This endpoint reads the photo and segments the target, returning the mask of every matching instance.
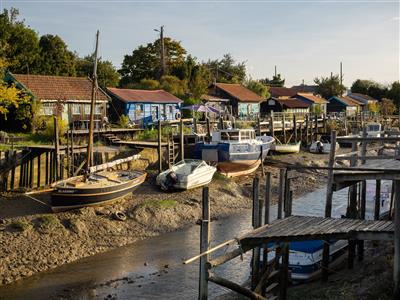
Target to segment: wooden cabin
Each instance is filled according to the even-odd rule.
[[[80,129],[84,129],[88,128],[90,113],[92,86],[92,80],[86,77],[75,77],[55,76],[41,75],[13,74],[7,71],[6,78],[7,82],[16,84],[18,88],[22,89],[33,98],[39,100],[41,104],[40,114],[49,117],[57,115],[61,119],[69,123],[70,128]],[[99,128],[103,119],[107,114],[108,105],[110,98],[102,89],[98,89],[96,94],[95,117],[95,128]]]
[[[260,103],[266,100],[264,99],[252,91],[240,84],[216,83],[209,87],[208,95],[214,97],[228,101],[225,105],[233,116],[241,118],[250,118],[254,117],[258,115],[260,111]]]
[[[305,114],[309,112],[310,112],[310,110],[311,104],[305,102],[301,100],[295,98],[281,99],[275,98],[271,98],[266,102],[265,107],[266,111],[271,112],[271,111],[276,112],[285,112],[290,113]]]
[[[334,113],[343,112],[347,114],[345,115],[354,115],[360,111],[361,111],[362,107],[361,103],[351,98],[346,96],[342,97],[336,96],[334,96],[329,99],[329,103],[327,105],[327,111],[330,112],[336,112]]]
[[[311,105],[310,109],[312,112],[316,112],[326,114],[327,112],[327,107],[328,101],[325,99],[319,96],[315,95],[311,93],[304,93],[298,92],[295,97],[298,99],[303,101]]]
[[[363,104],[363,106],[362,106],[364,111],[368,110],[370,104],[377,104],[378,102],[378,100],[368,95],[363,94],[359,93],[351,93],[347,95],[347,96],[354,100]]]
[[[114,109],[111,113],[111,117],[114,121],[118,121],[119,117],[123,114],[128,116],[131,122],[140,126],[145,127],[153,124],[159,120],[175,120],[180,118],[180,109],[182,100],[163,90],[148,90],[130,89],[110,88],[112,87],[106,89],[111,98]]]

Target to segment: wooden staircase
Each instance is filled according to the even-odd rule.
[[[176,149],[176,147],[172,133],[168,138],[168,144],[167,148],[168,152],[168,161],[169,169],[174,164],[178,155],[179,154],[175,151]]]
[[[121,139],[120,139],[113,134],[111,133],[107,133],[109,134],[104,134],[103,137],[105,137],[106,140],[111,144],[119,144],[117,143],[121,141]]]

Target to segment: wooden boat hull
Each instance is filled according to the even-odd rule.
[[[301,143],[300,142],[296,144],[276,144],[272,145],[271,150],[275,152],[286,154],[295,153],[299,153],[300,151],[300,147]]]
[[[55,186],[55,190],[52,194],[51,199],[52,210],[55,212],[68,210],[91,206],[104,205],[116,200],[132,192],[141,184],[145,181],[146,173],[143,173],[142,175],[121,184],[113,186],[94,188],[86,189],[70,187],[59,187]]]
[[[260,166],[261,160],[241,160],[243,161],[224,162],[218,163],[217,168],[218,172],[228,177],[233,177],[251,174],[252,173],[257,170],[258,167]]]

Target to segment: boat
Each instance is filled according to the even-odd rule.
[[[309,149],[310,152],[313,153],[326,154],[330,153],[331,148],[332,146],[329,135],[322,135],[320,139],[312,143]],[[337,151],[340,148],[339,143],[336,142],[335,147]]]
[[[293,153],[299,153],[300,151],[301,142],[299,142],[295,144],[280,144],[276,143],[272,145],[271,150],[278,153],[288,154]]]
[[[97,30],[96,39],[96,44],[94,66],[92,82],[92,92],[91,103],[87,154],[84,175],[77,176],[56,182],[52,185],[53,191],[51,195],[51,207],[54,212],[62,211],[90,206],[107,204],[120,198],[132,192],[138,186],[145,181],[146,173],[141,171],[127,170],[112,170],[113,167],[125,162],[138,158],[140,156],[136,155],[97,166],[92,166],[93,156],[93,140],[94,118],[94,111],[96,99],[97,83],[97,65],[98,41],[99,33]]]
[[[366,132],[368,137],[381,137],[382,130],[382,126],[380,123],[372,122],[371,123],[367,123],[365,126],[366,128]],[[362,137],[363,132],[361,132],[360,134]]]
[[[216,167],[210,166],[206,162],[202,160],[192,159],[185,159],[175,164],[167,170],[159,174],[156,179],[156,183],[160,186],[162,190],[182,189],[183,190],[191,189],[206,185],[206,184],[210,183],[216,170]]]
[[[289,268],[291,276],[291,280],[297,282],[302,282],[312,280],[321,275],[321,269],[324,241],[320,240],[312,240],[310,241],[297,241],[289,243]],[[347,240],[333,240],[329,241],[330,247],[329,268],[332,269],[336,267],[345,260],[348,246]],[[268,261],[275,259],[275,250],[268,253]],[[272,243],[270,247],[274,247]]]
[[[212,162],[216,164],[219,172],[226,176],[231,177],[249,174],[255,171],[267,155],[275,139],[269,136],[256,136],[254,129],[224,129],[212,133],[212,138],[210,143],[200,142],[196,143],[194,154],[195,158],[203,160],[207,162]]]

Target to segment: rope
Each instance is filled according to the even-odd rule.
[[[38,199],[27,194],[22,194],[25,196],[37,202],[39,202],[39,203],[48,207],[52,207],[51,206],[44,202]]]

